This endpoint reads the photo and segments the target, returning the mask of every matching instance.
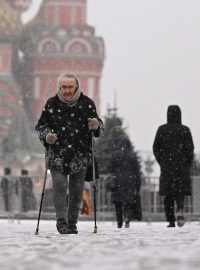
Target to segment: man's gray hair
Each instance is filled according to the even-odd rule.
[[[75,80],[76,86],[76,90],[78,90],[80,86],[79,80],[78,79],[75,75],[67,73],[64,73],[60,75],[57,80],[57,87],[59,90],[60,86],[60,82],[62,78],[73,78]]]

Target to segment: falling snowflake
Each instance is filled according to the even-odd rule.
[[[72,112],[71,117],[74,117],[75,114],[73,113]]]
[[[87,106],[90,108],[92,108],[92,105]]]
[[[64,127],[62,127],[63,132],[65,130],[67,129]]]
[[[62,165],[62,161],[64,161],[60,158],[56,158],[54,161],[57,166],[61,166]]]
[[[53,109],[49,109],[49,112],[52,113],[53,113]]]

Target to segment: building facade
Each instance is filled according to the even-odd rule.
[[[55,94],[57,90],[57,78],[62,73],[72,73],[77,75],[80,81],[82,91],[94,100],[99,111],[100,103],[100,82],[104,60],[104,43],[102,38],[95,36],[95,31],[94,27],[88,25],[86,20],[87,0],[43,0],[40,11],[31,23],[27,25],[27,31],[29,34],[29,38],[27,42],[26,53],[28,56],[28,60],[31,64],[30,71],[33,75],[33,86],[31,100],[31,109],[34,116],[38,118],[47,98]]]
[[[94,100],[97,106],[98,113],[100,106],[100,83],[105,55],[103,38],[95,36],[95,28],[87,24],[87,0],[43,0],[36,16],[30,21],[24,25],[21,20],[20,15],[29,8],[34,0],[0,0],[0,110],[0,145],[0,167],[7,163],[3,157],[9,147],[14,151],[16,147],[25,145],[23,142],[25,137],[29,138],[33,141],[33,129],[38,118],[47,99],[52,96],[57,92],[57,79],[61,73],[72,73],[78,76],[82,91]],[[38,153],[33,143],[30,145],[35,149],[27,149],[27,156],[33,152]],[[26,135],[22,131],[21,125],[25,125]],[[21,138],[15,138],[16,142],[13,144],[13,137],[15,134]],[[23,158],[26,159],[32,160],[32,158]],[[21,152],[21,148],[16,151]],[[22,160],[21,155],[18,158]],[[17,121],[20,116],[21,120]]]

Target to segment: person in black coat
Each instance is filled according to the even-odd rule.
[[[123,224],[123,220],[125,220],[125,227],[129,227],[129,222],[131,218],[132,212],[132,208],[135,202],[135,198],[139,193],[141,182],[139,165],[137,159],[137,158],[132,149],[130,141],[127,137],[123,137],[120,141],[118,145],[118,150],[113,152],[109,166],[109,170],[113,176],[113,185],[111,189],[112,193],[111,200],[115,205],[117,224],[118,228],[121,228]]]
[[[21,171],[21,176],[17,182],[16,187],[16,193],[20,198],[21,206],[21,210],[22,212],[26,212],[31,209],[32,198],[33,192],[33,183],[31,177],[27,174],[29,174],[28,171],[29,170],[23,169]]]
[[[76,225],[82,198],[84,182],[86,175],[90,175],[87,170],[91,167],[91,145],[92,131],[94,132],[94,136],[98,137],[103,124],[101,119],[98,116],[94,102],[80,91],[78,78],[72,74],[62,74],[58,79],[58,87],[56,95],[48,99],[35,129],[39,132],[39,137],[46,149],[46,162],[52,176],[53,186],[53,199],[56,212],[57,224],[57,229],[59,233],[64,234],[78,233]],[[69,185],[68,201],[67,200],[67,191]],[[69,184],[67,180],[69,174]]]
[[[181,118],[181,111],[178,105],[172,105],[168,107],[167,116],[167,123],[159,127],[157,131],[153,145],[153,150],[155,157],[157,161],[160,166],[161,171],[160,180],[160,194],[164,196],[164,203],[166,218],[169,223],[168,227],[175,227],[175,222],[174,205],[176,201],[177,205],[176,216],[178,226],[184,226],[184,217],[183,213],[184,207],[184,201],[185,195],[191,195],[191,189],[190,168],[192,164],[194,153],[194,148],[192,136],[190,130],[186,125],[182,125]]]
[[[11,169],[9,167],[5,167],[7,168],[4,168],[4,176],[2,178],[1,183],[1,187],[3,196],[4,206],[5,211],[8,212],[11,210],[11,204],[12,188],[12,184],[11,173]]]

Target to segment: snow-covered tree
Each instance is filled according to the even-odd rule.
[[[108,109],[107,114],[104,120],[104,131],[100,138],[98,140],[96,144],[96,154],[99,166],[99,169],[100,173],[105,174],[109,173],[108,167],[113,151],[115,151],[120,140],[124,137],[129,137],[127,133],[126,132],[126,128],[123,127],[123,122],[122,118],[118,117],[116,111],[118,111],[114,108],[115,109]],[[136,155],[138,160],[138,165],[140,168],[140,159],[137,152],[135,152],[133,144],[131,144],[132,148]]]

